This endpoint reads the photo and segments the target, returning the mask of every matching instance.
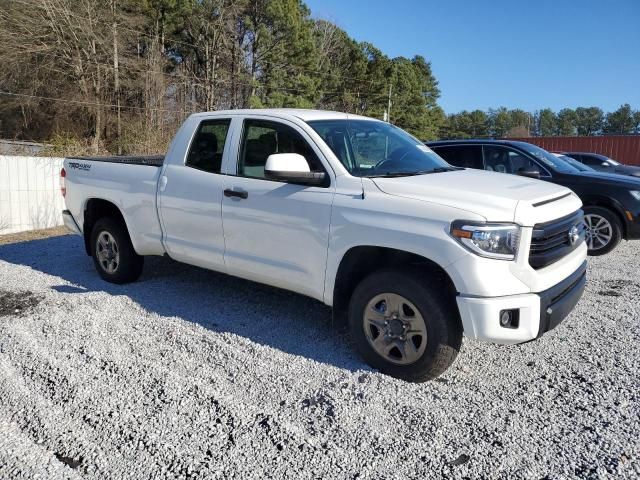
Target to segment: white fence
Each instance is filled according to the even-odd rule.
[[[0,155],[0,234],[52,227],[62,225],[62,218],[61,213],[64,208],[64,202],[60,191],[59,176],[63,162],[63,158],[16,156],[6,156]]]

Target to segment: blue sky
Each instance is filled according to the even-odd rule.
[[[531,111],[546,107],[558,110],[564,107],[598,106],[607,111],[614,110],[625,102],[640,110],[640,0],[418,0],[305,0],[314,17],[327,19],[336,23],[358,41],[370,41],[390,57],[422,55],[431,62],[441,90],[440,104],[447,113],[503,106]]]

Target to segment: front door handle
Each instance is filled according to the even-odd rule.
[[[227,197],[235,197],[239,198],[244,199],[248,198],[248,192],[229,189],[225,189],[223,194]]]

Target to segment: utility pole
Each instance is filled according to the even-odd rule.
[[[114,73],[114,88],[116,97],[117,119],[117,154],[122,155],[121,132],[121,117],[120,94],[119,66],[118,53],[117,29],[116,12],[116,0],[111,0],[111,6],[113,21],[113,47],[114,55],[113,59]]]
[[[392,105],[391,99],[392,89],[392,85],[391,80],[389,84],[388,101],[387,116],[386,121],[390,123],[391,123],[391,114],[390,116],[391,110],[391,103]]]

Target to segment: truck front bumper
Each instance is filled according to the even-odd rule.
[[[464,333],[466,337],[497,343],[510,344],[526,342],[535,339],[560,324],[577,304],[583,293],[585,287],[587,262],[585,261],[574,273],[558,284],[540,293],[527,294],[488,298],[482,297],[458,296],[457,301],[464,329]],[[502,325],[500,319],[506,311],[512,321],[505,326]]]

